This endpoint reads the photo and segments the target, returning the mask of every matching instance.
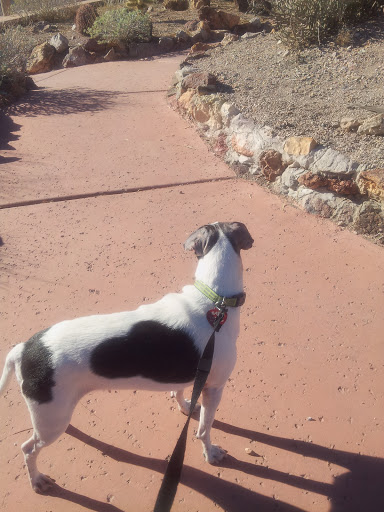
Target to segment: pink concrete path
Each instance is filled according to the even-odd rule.
[[[372,512],[382,510],[384,462],[383,360],[384,250],[334,225],[299,211],[252,183],[234,180],[195,184],[4,209],[0,211],[0,301],[0,364],[11,346],[57,321],[82,315],[131,309],[192,282],[195,262],[191,254],[184,254],[181,244],[197,226],[218,220],[238,220],[246,223],[255,240],[254,248],[243,255],[247,300],[242,313],[243,327],[238,343],[238,361],[216,416],[213,439],[229,451],[227,459],[217,468],[203,462],[200,444],[193,436],[197,422],[191,425],[183,476],[173,509],[177,512],[273,512]],[[86,67],[37,77],[44,89],[32,93],[30,107],[27,102],[12,108],[8,148],[0,162],[3,203],[66,195],[231,176],[231,172],[207,148],[184,120],[166,106],[165,93],[139,91],[165,91],[180,57],[170,57],[147,62],[124,62]],[[34,495],[27,480],[20,445],[29,437],[30,419],[14,380],[5,396],[0,398],[0,511],[111,512],[150,512],[167,462],[184,421],[167,393],[95,392],[81,400],[74,414],[69,432],[41,454],[39,468],[58,481],[50,496]]]

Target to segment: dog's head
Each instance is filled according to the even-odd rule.
[[[215,245],[221,236],[225,236],[229,241],[234,250],[238,254],[240,254],[240,250],[247,250],[251,248],[254,241],[246,227],[243,223],[237,222],[232,222],[224,223],[218,222],[216,223],[202,226],[189,236],[184,245],[185,250],[189,251],[193,250],[199,259],[205,256]]]

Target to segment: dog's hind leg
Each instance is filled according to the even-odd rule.
[[[171,392],[171,396],[176,398],[177,404],[178,402],[178,407],[181,412],[186,415],[189,415],[190,410],[191,400],[189,400],[185,399],[184,394],[184,389],[180,390]],[[199,412],[200,410],[200,404],[196,404],[194,412]]]
[[[223,388],[218,389],[214,388],[207,388],[205,387],[202,392],[202,404],[200,416],[200,420],[198,430],[196,437],[202,441],[203,447],[203,453],[206,461],[212,464],[219,462],[224,458],[227,452],[220,447],[211,443],[210,437],[210,433],[216,411],[221,399]]]
[[[26,399],[34,429],[33,436],[22,445],[22,449],[31,485],[34,491],[38,493],[45,493],[53,484],[55,480],[39,472],[37,466],[37,458],[41,450],[45,447],[51,444],[61,436],[68,427],[74,407],[68,401],[65,403],[56,401],[45,404],[38,404]]]

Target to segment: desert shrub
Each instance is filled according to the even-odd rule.
[[[73,5],[75,0],[14,0],[14,2],[11,6],[11,13],[20,15],[28,18],[50,22],[57,21],[66,21],[73,18],[77,8]]]
[[[361,20],[375,13],[380,6],[384,5],[384,0],[274,0],[273,5],[273,10],[278,26],[279,34],[284,42],[291,46],[300,48],[314,43],[321,44],[332,34],[337,32],[346,24]]]
[[[314,43],[320,43],[341,24],[344,17],[346,6],[345,0],[276,0],[274,7],[274,13],[276,17],[281,38],[291,46],[299,48]]]
[[[75,20],[76,30],[85,36],[94,23],[97,17],[97,11],[94,5],[90,4],[84,4],[86,5],[81,5],[78,9],[76,13]]]
[[[6,29],[0,33],[0,82],[4,76],[8,76],[21,71],[25,70],[26,63],[34,46],[34,40],[30,32],[27,28],[19,26],[5,28]]]
[[[109,44],[117,44],[120,42],[127,44],[134,42],[143,42],[150,41],[152,34],[152,24],[148,15],[143,14],[139,11],[131,11],[126,8],[107,11],[97,19],[91,28],[88,32],[91,37],[96,38],[101,42]]]

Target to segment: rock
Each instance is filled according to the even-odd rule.
[[[49,24],[48,22],[44,21],[39,21],[34,25],[33,30],[34,33],[43,32],[54,32],[58,30],[58,29],[57,25]]]
[[[83,46],[79,45],[77,47],[71,48],[66,56],[63,61],[63,67],[67,68],[68,67],[76,67],[88,64],[92,62],[92,58],[90,54],[85,50]]]
[[[272,182],[275,181],[276,177],[281,175],[284,171],[287,165],[283,163],[282,157],[281,153],[275,150],[268,150],[261,153],[259,163],[262,172],[268,181]]]
[[[203,41],[207,41],[211,39],[212,33],[212,32],[209,26],[209,23],[205,21],[200,21],[196,27],[196,28],[195,32],[194,30],[192,36],[192,41],[194,42]]]
[[[65,36],[60,33],[59,33],[55,35],[50,39],[49,44],[54,47],[57,53],[63,53],[68,50],[69,45],[68,40]]]
[[[210,0],[190,0],[190,7],[192,7],[194,9],[199,9],[205,6],[210,6]]]
[[[384,135],[384,114],[380,114],[369,118],[362,122],[357,131],[358,134],[365,135]]]
[[[234,0],[234,3],[237,8],[238,8],[239,12],[246,13],[248,13],[247,12],[249,8],[249,1],[247,0]]]
[[[307,172],[304,168],[297,168],[292,166],[288,166],[285,170],[281,176],[281,184],[280,193],[287,194],[289,189],[296,190],[299,185],[298,178],[303,174]]]
[[[231,43],[239,40],[239,36],[235,34],[229,33],[227,33],[222,40],[221,44],[224,46],[226,46]]]
[[[192,54],[198,52],[204,52],[212,48],[213,46],[213,45],[206,43],[201,42],[197,42],[191,47],[190,52]]]
[[[263,26],[262,22],[261,22],[260,18],[256,17],[255,17],[247,23],[247,31],[250,32],[258,32],[262,30]]]
[[[181,30],[179,30],[178,32],[177,30],[176,36],[177,40],[184,43],[190,43],[191,39],[191,35],[185,31]]]
[[[83,45],[83,48],[88,52],[103,53],[107,50],[107,46],[105,43],[101,43],[97,41],[97,40],[93,38],[89,38]]]
[[[104,61],[107,62],[115,61],[118,58],[116,53],[114,49],[115,48],[111,48],[108,52],[104,57]]]
[[[174,47],[174,41],[172,37],[161,37],[159,38],[159,42],[158,44],[159,48],[162,52],[166,52],[171,51]]]
[[[259,35],[256,33],[251,32],[247,32],[245,33],[241,36],[241,40],[249,39],[254,38],[255,38]]]
[[[384,213],[379,203],[373,200],[369,201],[365,201],[359,208],[358,213],[355,217],[355,222],[353,223],[353,227],[357,233],[362,234],[366,234],[375,235],[384,233]]]
[[[361,124],[361,121],[358,120],[352,117],[345,117],[347,118],[342,118],[340,122],[340,128],[348,132],[355,131],[356,131]]]
[[[284,146],[284,151],[291,155],[307,155],[317,146],[317,142],[311,137],[298,137],[294,136],[287,139]]]
[[[46,42],[37,46],[33,49],[31,54],[27,62],[26,71],[30,74],[34,74],[46,72],[51,70],[53,65],[53,60],[55,53],[55,48],[51,45]]]
[[[197,29],[200,22],[200,20],[191,20],[193,21],[189,21],[183,25],[184,29],[188,32],[193,32]]]
[[[176,11],[184,11],[188,10],[189,6],[189,4],[188,0],[164,0],[163,5],[165,9]]]
[[[379,200],[384,201],[384,168],[376,168],[378,169],[367,170],[360,173],[358,180],[358,184],[361,194],[367,194],[370,198]]]
[[[216,88],[216,77],[210,73],[206,72],[198,72],[196,73],[192,73],[185,77],[182,81],[181,86],[183,90],[194,89],[196,90],[202,87],[205,88],[209,87],[210,89],[215,90]]]
[[[327,176],[316,174],[311,173],[313,172],[307,172],[298,178],[298,182],[302,185],[313,190],[324,188],[330,191],[340,195],[356,195],[360,193],[359,189],[355,181],[351,179],[347,180],[342,180],[335,178],[331,178]]]
[[[241,112],[234,105],[228,102],[225,102],[222,106],[220,111],[222,118],[222,120],[225,126],[229,126],[230,123],[232,118],[239,114]]]
[[[239,24],[240,18],[238,15],[231,14],[224,11],[217,11],[211,7],[204,7],[199,10],[199,19],[201,20],[208,21],[210,29],[214,30],[218,30],[223,29],[230,30]]]

